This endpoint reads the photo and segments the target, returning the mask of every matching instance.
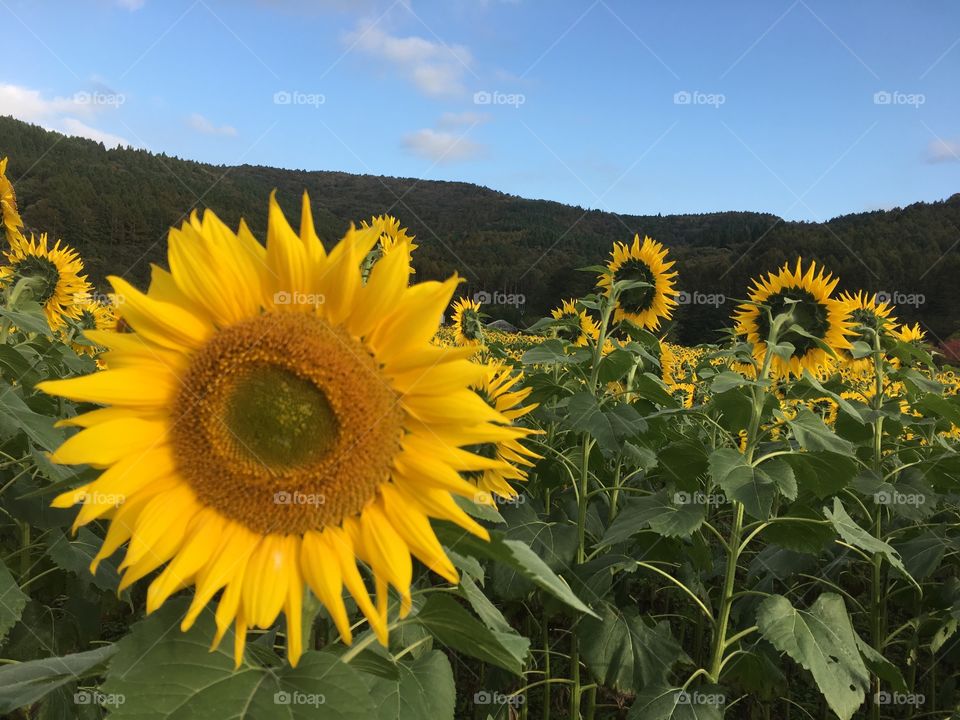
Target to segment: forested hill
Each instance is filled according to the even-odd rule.
[[[635,231],[668,244],[680,270],[679,286],[695,301],[678,312],[677,336],[687,343],[712,339],[714,330],[726,324],[735,298],[744,298],[749,279],[799,255],[821,261],[842,278],[841,288],[883,291],[916,305],[899,309],[900,318],[919,321],[941,339],[960,329],[960,193],[940,202],[838,217],[825,223],[786,222],[770,214],[742,212],[657,216],[619,215],[539,200],[528,200],[471,184],[250,166],[214,166],[134,149],[105,149],[101,143],[61,135],[6,117],[0,117],[0,156],[9,155],[8,175],[14,182],[27,229],[47,231],[76,247],[87,261],[91,279],[99,283],[107,273],[123,274],[142,284],[148,276],[150,262],[164,262],[166,230],[193,207],[210,207],[231,226],[243,215],[257,235],[264,233],[268,193],[275,187],[284,210],[298,219],[300,195],[307,188],[313,201],[317,228],[324,240],[338,239],[350,222],[387,211],[397,216],[417,237],[420,247],[414,255],[418,279],[439,278],[457,270],[469,280],[463,292],[524,294],[525,307],[488,307],[491,315],[530,322],[566,297],[580,295],[593,283],[593,276],[575,269],[604,262],[613,241],[630,239]],[[728,302],[714,306],[718,295]]]

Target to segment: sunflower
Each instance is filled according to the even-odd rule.
[[[113,306],[104,304],[89,297],[77,305],[79,312],[77,323],[84,334],[91,330],[112,330],[116,328],[117,318]],[[93,355],[97,354],[99,348],[95,345],[71,342],[71,347],[79,354]]]
[[[555,320],[564,321],[558,328],[557,333],[561,338],[569,342],[576,347],[585,347],[590,340],[597,340],[599,336],[599,329],[594,321],[586,311],[578,309],[574,300],[564,300],[561,307],[552,310],[551,315]]]
[[[102,516],[111,517],[109,532],[90,569],[127,542],[121,589],[165,565],[147,591],[147,612],[156,611],[175,590],[194,584],[194,598],[181,626],[186,631],[219,590],[214,647],[234,624],[236,664],[242,661],[248,628],[272,626],[281,611],[286,615],[287,657],[295,666],[302,652],[302,609],[305,583],[326,608],[345,643],[353,637],[342,593],[345,585],[380,642],[387,643],[388,587],[399,593],[401,616],[411,609],[412,556],[452,583],[459,577],[430,526],[431,518],[447,520],[484,539],[488,532],[458,508],[453,495],[475,498],[477,490],[458,473],[503,469],[501,461],[482,457],[462,448],[515,437],[508,420],[469,388],[482,382],[486,369],[469,360],[474,348],[440,348],[430,343],[459,278],[408,286],[408,250],[400,248],[375,265],[366,284],[361,283],[360,261],[378,240],[378,232],[352,228],[328,254],[315,232],[306,193],[298,236],[271,195],[266,247],[260,244],[242,221],[235,234],[211,212],[195,215],[169,235],[169,273],[156,267],[148,293],[141,293],[119,277],[109,279],[124,301],[117,309],[132,332],[90,331],[87,337],[104,348],[109,369],[83,377],[39,384],[45,393],[106,406],[68,421],[82,428],[53,454],[57,463],[90,465],[104,471],[94,482],[56,497],[57,508],[83,502],[75,528]],[[369,569],[376,593],[374,601],[358,568],[361,560]],[[105,499],[122,496],[120,506]]]
[[[892,331],[892,335],[902,342],[913,343],[921,343],[925,341],[926,334],[921,328],[918,322],[911,326],[902,324]]]
[[[4,157],[0,162],[0,215],[7,239],[11,244],[21,236],[22,221],[18,212],[15,192],[12,184],[6,176],[8,158]]]
[[[631,281],[647,283],[647,285],[627,289],[620,293],[614,317],[615,321],[627,320],[640,327],[650,330],[658,330],[661,320],[670,318],[673,309],[677,304],[675,297],[679,294],[674,285],[678,273],[669,271],[675,263],[665,261],[668,251],[659,243],[646,236],[643,241],[636,235],[631,247],[624,243],[615,243],[607,267],[610,272],[600,276],[598,286],[605,289],[609,297],[612,292],[613,281]]]
[[[482,494],[478,499],[486,503],[490,493],[508,499],[515,499],[519,494],[507,481],[525,481],[527,476],[526,468],[534,465],[533,460],[542,457],[523,446],[519,440],[539,432],[531,429],[512,427],[512,437],[506,435],[497,442],[484,444],[475,450],[478,454],[499,460],[501,464],[471,475]],[[523,404],[533,390],[529,387],[521,388],[523,375],[504,363],[493,361],[486,364],[483,379],[473,388],[484,400],[510,422],[514,422],[535,409],[537,404]]]
[[[891,315],[893,307],[885,302],[877,302],[875,296],[871,297],[859,290],[855,295],[846,292],[839,295],[838,300],[846,306],[850,313],[850,320],[853,325],[854,334],[850,342],[861,341],[873,348],[873,333],[886,334],[896,326],[897,320]],[[842,349],[837,352],[847,368],[854,373],[870,372],[873,367],[873,359],[869,356],[855,359],[849,350]]]
[[[399,219],[389,215],[372,216],[369,222],[362,220],[361,227],[362,231],[371,228],[380,234],[377,244],[368,254],[363,263],[364,267],[363,273],[366,278],[372,265],[381,258],[397,248],[406,248],[408,255],[419,246],[413,242],[414,236],[407,234],[407,228],[401,228]],[[415,271],[410,264],[409,273],[414,275]]]
[[[788,312],[792,314],[792,319],[782,327],[777,342],[793,344],[794,350],[788,360],[774,355],[770,365],[774,378],[801,376],[805,369],[816,375],[830,368],[832,357],[822,346],[829,347],[834,353],[851,347],[847,336],[852,335],[849,307],[839,300],[832,298],[831,294],[838,281],[821,269],[817,271],[815,261],[804,271],[799,258],[795,270],[791,271],[787,263],[775,274],[769,273],[767,278],[755,281],[749,297],[750,302],[740,305],[734,317],[737,333],[746,337],[753,347],[754,355],[760,363],[765,356],[770,328],[770,319]]]
[[[454,340],[457,346],[472,346],[482,344],[484,339],[484,328],[480,313],[481,303],[467,298],[460,298],[453,304],[453,318]]]
[[[81,311],[79,302],[88,295],[90,288],[85,276],[81,275],[83,265],[78,253],[58,240],[52,247],[48,246],[47,234],[43,234],[37,242],[32,236],[29,240],[19,235],[13,238],[10,250],[3,252],[9,264],[0,268],[0,287],[12,288],[22,281],[26,282],[34,299],[43,307],[50,329],[56,331],[65,327],[65,318],[78,319]]]

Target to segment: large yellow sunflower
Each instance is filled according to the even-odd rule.
[[[586,310],[578,309],[574,300],[564,300],[561,307],[552,310],[551,314],[554,319],[565,321],[564,326],[558,329],[558,334],[562,339],[566,340],[576,347],[584,347],[592,340],[596,341],[599,337],[599,328]]]
[[[106,406],[70,420],[83,429],[58,448],[52,459],[65,464],[88,464],[104,471],[94,482],[61,495],[53,503],[59,508],[83,501],[75,527],[106,515],[112,523],[91,569],[127,542],[121,589],[167,564],[149,586],[146,609],[153,612],[176,590],[194,584],[196,593],[181,626],[186,630],[220,589],[215,646],[233,623],[236,663],[241,663],[248,628],[272,626],[281,610],[286,615],[288,659],[295,665],[302,651],[302,606],[305,583],[326,608],[345,642],[353,636],[342,594],[345,585],[381,642],[387,642],[387,587],[396,588],[404,615],[411,605],[412,555],[452,583],[459,577],[429,525],[431,517],[448,520],[485,539],[488,533],[460,509],[452,496],[476,497],[476,487],[458,474],[503,467],[500,460],[481,457],[463,448],[515,437],[508,420],[469,388],[483,382],[485,368],[468,360],[474,348],[440,348],[430,343],[459,278],[408,286],[408,252],[401,248],[376,263],[366,284],[361,282],[360,261],[378,240],[377,231],[352,228],[328,254],[316,235],[306,194],[298,236],[271,196],[266,248],[242,224],[235,234],[210,211],[170,231],[168,257],[170,272],[156,268],[146,295],[119,278],[109,279],[123,302],[117,309],[132,332],[90,331],[87,337],[106,348],[107,370],[80,378],[43,383],[38,387],[51,394]],[[358,568],[360,560],[370,569],[376,593],[374,602]]]
[[[456,344],[460,346],[472,346],[482,344],[484,339],[484,327],[480,313],[481,309],[481,303],[467,298],[460,298],[452,306],[453,314],[452,323],[454,331],[454,339]]]
[[[893,307],[885,302],[876,302],[875,296],[870,296],[859,290],[855,295],[847,292],[841,293],[838,298],[849,310],[854,333],[850,342],[861,341],[873,347],[873,333],[887,334],[898,324],[892,313]],[[873,359],[869,356],[855,359],[848,350],[840,349],[838,353],[844,364],[853,374],[860,374],[873,371]]]
[[[494,494],[509,500],[517,498],[518,494],[508,481],[526,481],[527,473],[526,468],[534,464],[533,460],[542,457],[524,446],[519,440],[539,432],[528,428],[512,427],[513,437],[506,435],[498,441],[482,445],[475,451],[484,456],[500,460],[500,464],[472,475],[483,494]],[[533,388],[517,388],[518,384],[522,384],[523,375],[502,362],[493,361],[486,364],[483,378],[474,388],[484,400],[510,422],[514,422],[535,409],[536,403],[524,405]]]
[[[612,283],[618,281],[633,281],[647,283],[647,286],[634,287],[621,292],[614,316],[615,321],[627,320],[640,327],[650,330],[658,330],[661,320],[670,318],[673,309],[677,304],[675,298],[678,293],[674,286],[677,275],[675,271],[671,272],[674,262],[666,262],[667,250],[662,244],[645,236],[642,242],[637,234],[631,247],[624,243],[615,243],[607,267],[612,273],[600,276],[598,285],[606,290],[608,296],[612,291]]]
[[[787,312],[792,313],[792,320],[783,326],[778,339],[778,343],[790,343],[795,347],[788,361],[777,355],[770,360],[771,374],[777,378],[803,375],[804,368],[816,375],[833,366],[831,355],[814,338],[835,352],[851,347],[847,336],[852,335],[849,306],[830,296],[838,281],[811,262],[805,272],[799,258],[793,271],[787,263],[775,274],[769,272],[767,278],[756,280],[749,296],[750,302],[740,305],[734,316],[737,333],[746,337],[753,347],[754,355],[760,363],[765,356],[770,328],[770,319]]]
[[[8,158],[4,157],[0,162],[0,217],[7,239],[11,244],[21,236],[22,221],[18,212],[15,192],[12,184],[6,175]]]
[[[10,250],[4,252],[8,265],[0,267],[0,286],[12,288],[22,281],[28,281],[31,295],[43,308],[50,328],[56,332],[65,326],[65,318],[79,319],[83,299],[88,296],[90,288],[85,276],[81,275],[83,265],[78,253],[58,240],[52,247],[48,245],[47,235],[43,234],[37,242],[32,236],[29,240],[19,235],[13,238]]]

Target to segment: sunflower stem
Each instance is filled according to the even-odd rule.
[[[874,328],[873,342],[874,396],[872,400],[874,438],[873,439],[873,469],[876,476],[882,479],[883,425],[883,417],[882,413],[884,376],[883,360],[879,329]],[[871,631],[874,650],[882,654],[884,640],[883,633],[884,597],[885,593],[882,575],[882,555],[878,551],[872,557],[871,598]],[[870,711],[872,720],[880,720],[880,706],[876,699],[880,690],[880,677],[874,674],[871,684],[873,691]],[[873,536],[882,541],[882,508],[876,505],[873,527]]]

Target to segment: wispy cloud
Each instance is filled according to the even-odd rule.
[[[439,164],[445,164],[469,160],[477,157],[483,153],[484,146],[465,137],[454,133],[439,131],[429,128],[425,128],[409,134],[403,138],[403,146],[413,154]]]
[[[953,141],[941,139],[937,139],[930,142],[928,149],[927,161],[933,163],[946,162],[960,162],[960,141]]]
[[[490,121],[491,117],[490,113],[482,113],[471,111],[466,111],[458,113],[444,112],[437,124],[440,128],[447,129],[465,126],[472,126],[482,124]]]
[[[71,97],[45,97],[40,91],[14,84],[0,84],[0,114],[9,115],[25,121],[37,124],[49,129],[102,142],[108,146],[131,145],[125,138],[98,129],[83,121],[93,119],[99,112],[117,108],[126,101],[123,95],[98,92],[79,92]]]
[[[217,126],[204,116],[198,113],[193,113],[188,117],[187,122],[188,126],[192,129],[203,134],[229,136],[234,137],[238,135],[238,131],[233,126],[227,125]]]
[[[465,92],[463,77],[473,60],[470,51],[465,46],[459,45],[448,46],[419,36],[402,37],[391,35],[370,22],[362,22],[344,38],[346,46],[383,61],[402,75],[423,93],[433,97],[461,95]]]

